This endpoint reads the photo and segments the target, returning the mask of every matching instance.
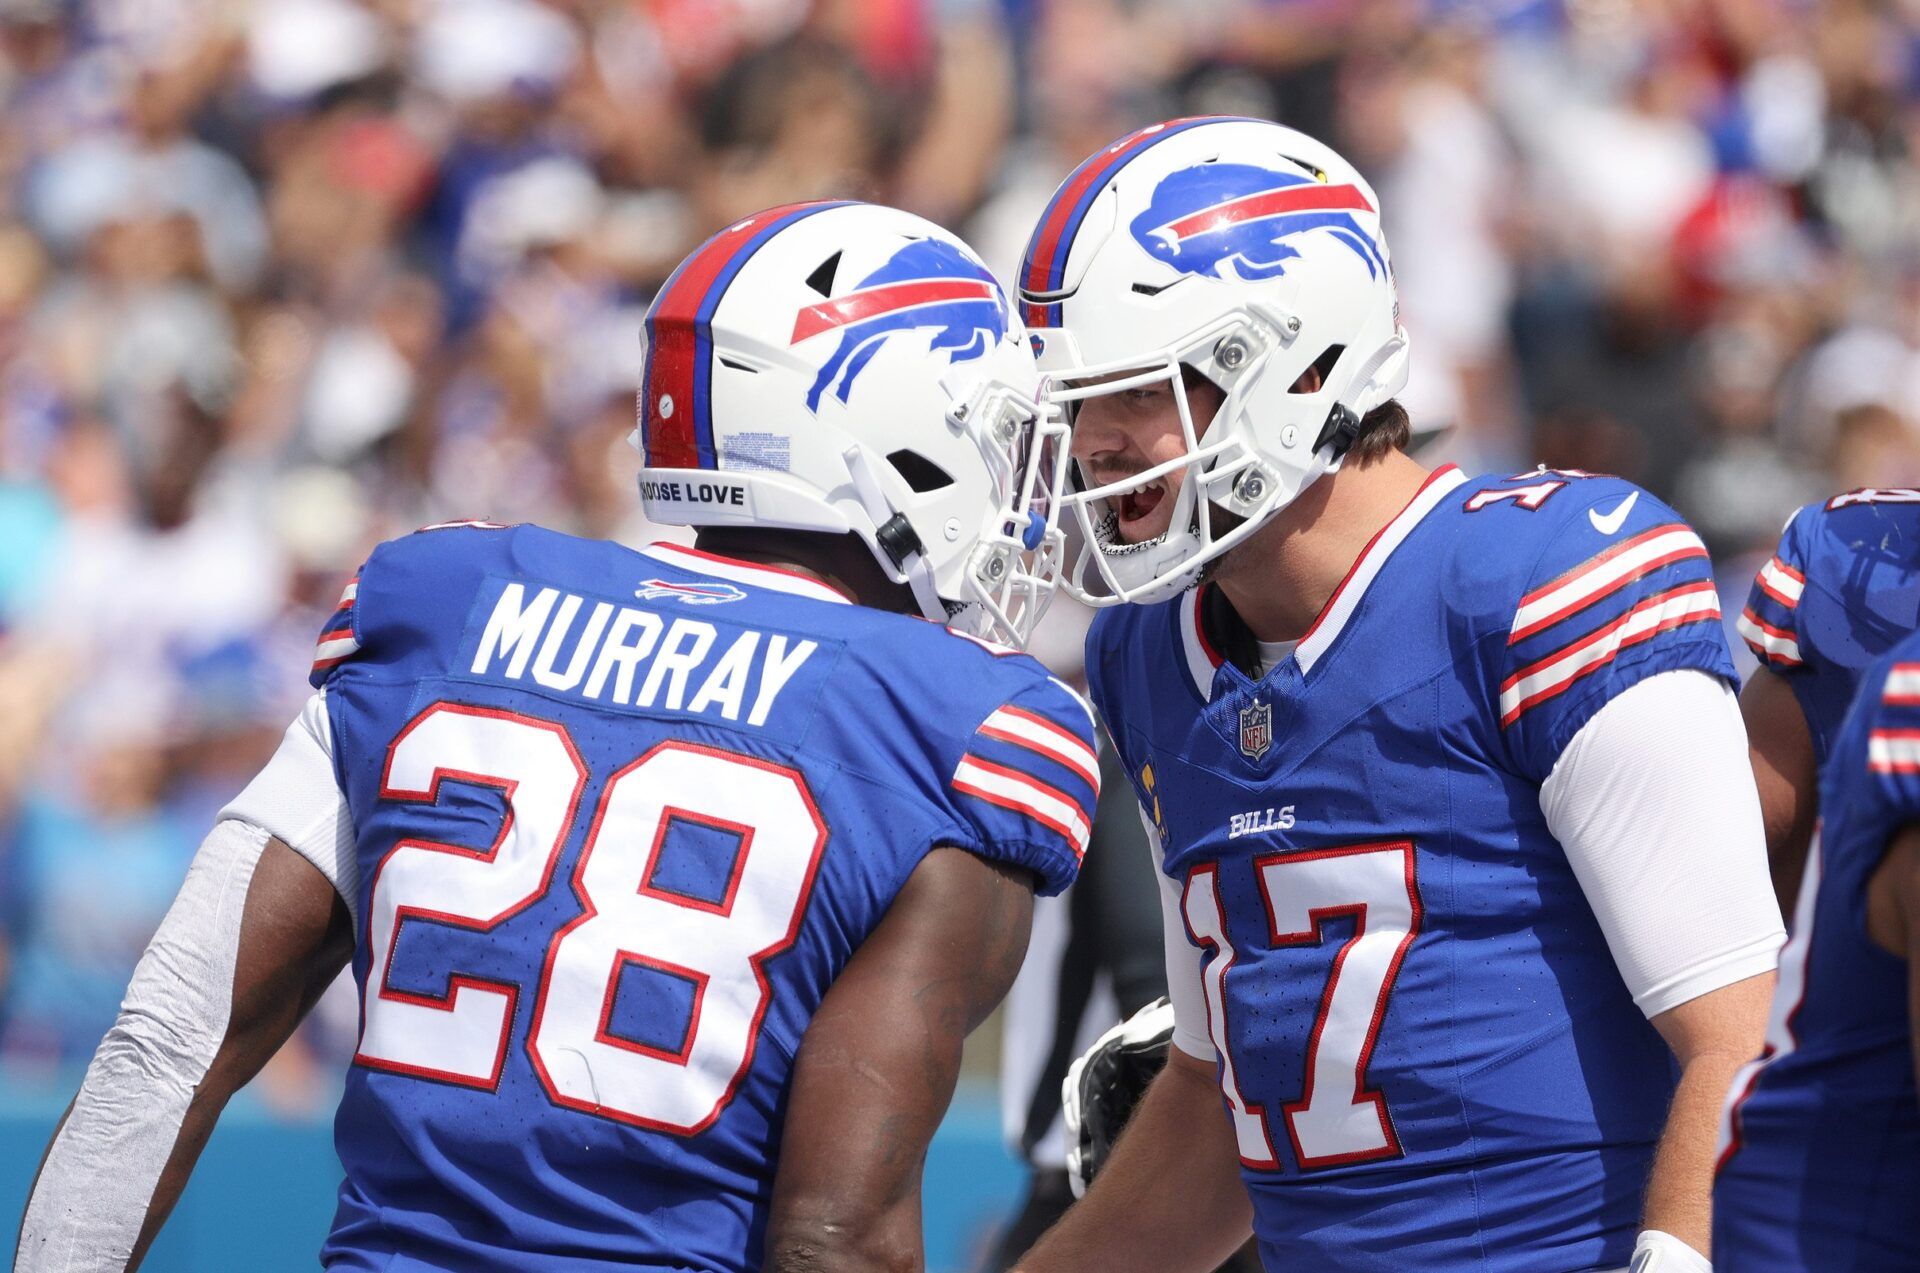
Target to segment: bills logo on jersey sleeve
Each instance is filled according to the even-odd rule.
[[[1047,838],[1036,832],[1049,832],[1063,840],[1077,863],[1087,847],[1099,791],[1099,763],[1087,719],[1056,716],[1011,702],[995,710],[977,728],[950,781],[955,791],[1013,815],[1023,838]]]
[[[1134,219],[1129,230],[1144,250],[1182,272],[1221,278],[1230,264],[1242,280],[1278,277],[1300,252],[1287,241],[1315,229],[1328,231],[1354,252],[1376,278],[1386,267],[1379,245],[1353,214],[1372,215],[1377,211],[1359,188],[1351,184],[1329,185],[1305,176],[1245,164],[1206,164],[1173,173],[1160,182],[1146,211]]]
[[[807,306],[797,313],[790,341],[794,346],[833,333],[839,342],[810,387],[807,399],[808,410],[817,411],[822,396],[829,391],[845,403],[857,378],[890,336],[907,331],[932,331],[931,350],[949,350],[949,363],[980,358],[1006,336],[1008,314],[993,277],[947,242],[929,239],[909,243],[864,279],[854,291]]]

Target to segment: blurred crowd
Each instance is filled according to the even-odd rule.
[[[1836,488],[1920,484],[1920,10],[1911,0],[991,0],[0,0],[0,1055],[19,1076],[89,1056],[212,814],[258,765],[302,700],[313,632],[371,543],[448,516],[531,522],[634,542],[653,537],[635,508],[627,449],[645,303],[675,261],[710,231],[770,203],[841,194],[894,202],[960,230],[1009,278],[1033,220],[1058,181],[1085,153],[1154,118],[1207,112],[1267,116],[1328,138],[1367,170],[1381,195],[1417,368],[1406,399],[1435,451],[1473,468],[1560,466],[1626,474],[1676,503],[1705,533],[1735,592],[1792,507]],[[352,996],[307,1034],[322,1059],[352,1033]],[[309,1091],[294,1056],[278,1090],[292,1107]]]

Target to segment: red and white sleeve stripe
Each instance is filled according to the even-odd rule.
[[[1100,782],[1097,754],[1072,733],[1037,714],[1012,706],[1003,706],[991,714],[978,729],[979,734],[1035,751],[1071,769],[1098,792]]]
[[[1891,706],[1920,706],[1920,663],[1895,663],[1889,670],[1882,696],[1884,704]]]
[[[1804,661],[1796,636],[1791,632],[1777,627],[1765,621],[1748,605],[1736,619],[1736,626],[1742,637],[1758,652],[1771,661],[1790,666],[1800,666]]]
[[[1769,596],[1788,609],[1796,608],[1805,588],[1805,575],[1776,556],[1767,561],[1761,568],[1756,578],[1757,586]]]
[[[954,789],[1032,819],[1067,839],[1077,859],[1084,855],[1090,834],[1090,819],[1078,804],[1061,791],[1027,774],[968,754],[962,757],[952,779]]]
[[[1720,619],[1718,597],[1712,582],[1704,581],[1682,585],[1648,597],[1615,620],[1573,644],[1551,654],[1508,676],[1500,690],[1501,727],[1508,727],[1529,709],[1566,691],[1578,681],[1606,666],[1622,651],[1684,624]]]
[[[313,671],[317,673],[329,669],[353,655],[360,647],[353,630],[353,611],[356,603],[359,575],[357,574],[345,585],[331,622],[319,638],[315,650]]]
[[[1644,532],[1606,551],[1524,597],[1515,615],[1508,644],[1518,643],[1607,598],[1628,585],[1661,568],[1689,558],[1707,559],[1705,546],[1689,527],[1673,522]]]
[[[1869,736],[1869,767],[1874,773],[1889,774],[1920,774],[1920,729],[1875,729]]]

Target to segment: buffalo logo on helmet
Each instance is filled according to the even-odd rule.
[[[807,407],[817,412],[822,395],[829,390],[844,404],[856,380],[889,337],[905,331],[933,331],[929,351],[947,350],[949,364],[982,357],[1006,336],[1007,316],[1002,296],[990,273],[950,243],[930,238],[909,243],[849,292],[800,309],[789,342],[793,345],[832,333],[839,341],[808,390]]]
[[[1262,280],[1285,274],[1286,262],[1301,255],[1287,240],[1310,231],[1325,230],[1355,253],[1375,278],[1386,269],[1377,240],[1353,216],[1376,212],[1364,191],[1352,184],[1331,184],[1305,176],[1245,164],[1215,163],[1179,170],[1160,180],[1147,209],[1129,224],[1133,238],[1151,255],[1185,273],[1224,278],[1223,268],[1231,264],[1241,279]]]

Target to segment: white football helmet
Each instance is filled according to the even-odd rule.
[[[1029,243],[1020,276],[1023,315],[1038,347],[1049,399],[1071,414],[1079,402],[1161,381],[1171,382],[1184,433],[1184,456],[1098,488],[1074,475],[1067,499],[1084,541],[1068,568],[1067,587],[1091,605],[1162,601],[1197,582],[1204,566],[1250,534],[1321,475],[1337,469],[1364,416],[1402,390],[1408,371],[1407,344],[1375,194],[1357,170],[1329,147],[1292,129],[1253,119],[1199,118],[1154,124],[1095,154],[1069,176],[1045,211]],[[1180,482],[1168,532],[1149,542],[1121,543],[1109,500],[1170,479]],[[1212,421],[1195,420],[1182,381],[1185,367],[1222,389],[1225,401]],[[1318,367],[1322,379],[1317,391],[1292,393],[1303,372]]]
[[[1066,464],[1064,423],[1038,400],[1039,375],[1023,329],[998,283],[970,249],[936,224],[894,209],[849,201],[775,207],[726,228],[692,253],[662,288],[646,318],[647,356],[639,400],[640,486],[645,513],[660,523],[697,526],[749,526],[859,535],[890,579],[909,586],[925,616],[977,635],[1022,645],[1058,583],[1065,555],[1057,503]]]

